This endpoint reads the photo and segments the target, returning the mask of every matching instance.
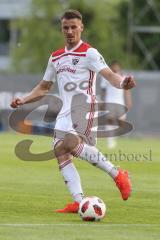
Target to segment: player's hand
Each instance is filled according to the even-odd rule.
[[[123,89],[127,90],[132,88],[136,86],[136,83],[133,76],[126,76],[122,82],[121,87]]]
[[[10,105],[12,108],[16,108],[24,104],[25,103],[23,98],[17,98],[13,99],[13,100]]]

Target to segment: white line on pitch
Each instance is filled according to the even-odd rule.
[[[160,227],[160,224],[106,224],[101,224],[94,222],[96,223],[89,223],[91,224],[85,223],[75,224],[69,223],[60,223],[62,224],[54,223],[47,224],[39,223],[32,224],[26,223],[14,223],[16,224],[8,223],[0,224],[0,227],[51,227],[55,226],[55,227],[75,226],[73,227],[79,226],[77,227],[81,226],[98,227],[127,227],[125,226],[130,227]]]

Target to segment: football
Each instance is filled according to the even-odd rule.
[[[79,210],[79,214],[82,219],[82,220],[87,221],[99,221],[103,218],[104,218],[106,211],[106,206],[104,202],[100,198],[95,196],[90,196],[92,197],[87,197],[83,199],[80,203]]]

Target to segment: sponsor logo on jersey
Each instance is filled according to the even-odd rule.
[[[59,68],[56,73],[58,74],[64,72],[69,72],[74,74],[76,71],[76,69],[74,69],[69,66],[63,66]]]
[[[73,58],[72,61],[73,65],[75,65],[79,62],[80,58]]]

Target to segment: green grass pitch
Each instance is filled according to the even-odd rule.
[[[68,202],[72,200],[66,188],[59,172],[56,160],[40,162],[29,162],[23,161],[17,158],[14,152],[15,145],[21,140],[30,138],[34,140],[31,151],[35,153],[44,152],[50,150],[51,146],[51,139],[46,137],[31,136],[8,133],[1,133],[0,136],[0,240],[49,240],[53,239],[62,240],[100,240],[104,239],[119,240],[141,240],[160,239],[160,158],[159,139],[147,138],[141,138],[137,139],[133,138],[122,137],[119,141],[118,147],[113,151],[108,151],[105,145],[105,140],[100,140],[98,145],[101,150],[112,157],[113,163],[129,170],[132,180],[133,188],[132,197],[127,201],[123,201],[112,179],[103,172],[96,168],[81,160],[74,160],[80,174],[84,191],[86,195],[96,195],[103,199],[107,206],[107,216],[100,222],[83,222],[77,214],[59,214],[54,212],[54,209],[61,208]],[[118,154],[121,152],[126,154],[128,159],[119,161],[114,159],[114,153]]]

